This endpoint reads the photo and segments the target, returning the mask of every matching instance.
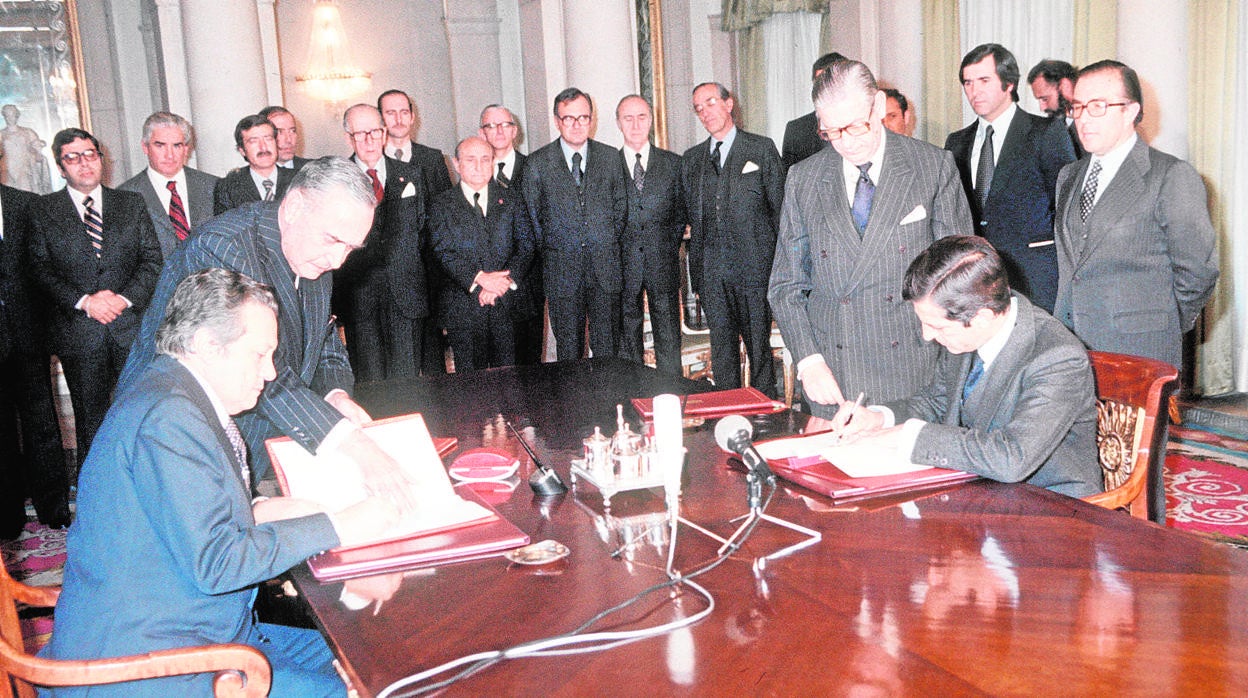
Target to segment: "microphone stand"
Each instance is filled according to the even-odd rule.
[[[765,556],[760,559],[767,560],[779,558],[818,543],[822,538],[822,533],[794,523],[765,513],[762,508],[762,490],[764,481],[773,488],[776,487],[775,476],[768,471],[765,475],[760,475],[758,469],[751,467],[747,473],[749,514],[732,519],[733,522],[741,520],[741,525],[724,543],[717,553],[721,555],[729,548],[757,522],[764,521],[795,531],[804,535],[806,539]]]

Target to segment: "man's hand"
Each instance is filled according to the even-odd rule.
[[[501,297],[510,290],[512,283],[509,270],[501,270],[493,272],[479,272],[475,281],[481,288],[497,296]]]
[[[343,591],[340,596],[345,605],[348,594],[356,598],[357,608],[376,602],[378,610],[381,602],[388,601],[395,594],[402,584],[404,573],[397,572],[386,574],[345,580]]]
[[[391,502],[381,497],[371,496],[360,502],[335,513],[332,518],[341,545],[346,546],[358,545],[381,538],[387,531],[397,524],[399,517],[399,512]]]
[[[417,505],[415,485],[392,457],[380,448],[375,441],[361,430],[353,430],[350,435],[346,436],[338,447],[339,451],[357,465],[363,478],[365,487],[371,495],[384,498],[404,514],[414,511]]]
[[[103,324],[112,323],[128,306],[125,300],[107,288],[87,296],[83,304],[83,309],[89,317]]]
[[[362,425],[372,421],[371,416],[344,391],[338,390],[329,394],[325,399],[349,420],[356,425]]]
[[[826,405],[835,404],[841,404],[845,402],[841,389],[826,362],[818,359],[802,370],[801,380],[803,392],[807,399],[817,403]]]
[[[493,306],[499,297],[499,295],[484,289],[479,291],[478,300],[480,306]]]
[[[841,410],[832,421],[834,430],[838,435],[842,443],[851,443],[863,437],[878,433],[884,423],[884,415],[861,406],[855,407],[854,403],[846,401],[841,406]]]
[[[253,514],[256,524],[261,524],[274,521],[301,517],[324,512],[323,508],[311,501],[292,497],[273,497],[259,501],[253,505]]]

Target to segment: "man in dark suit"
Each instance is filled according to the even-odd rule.
[[[25,497],[31,496],[40,521],[53,528],[67,526],[70,520],[68,502],[69,486],[50,374],[50,355],[47,349],[44,326],[32,304],[26,272],[25,248],[29,229],[28,210],[37,196],[0,184],[0,540],[17,538],[26,522]]]
[[[237,149],[249,165],[237,168],[216,183],[214,190],[214,216],[226,211],[250,202],[280,200],[294,178],[294,170],[277,167],[276,130],[272,123],[258,115],[249,115],[239,121],[234,132]]]
[[[146,119],[143,126],[142,147],[150,166],[121,185],[118,189],[138,193],[143,196],[160,244],[163,257],[167,258],[179,242],[189,236],[193,227],[212,217],[214,187],[219,178],[185,165],[193,146],[191,124],[181,116],[167,112],[155,112]]]
[[[1075,159],[1063,122],[1026,113],[1017,107],[1019,68],[1013,54],[999,44],[983,44],[972,49],[962,60],[960,78],[968,101],[979,118],[965,128],[949,134],[944,147],[953,153],[975,223],[975,232],[990,241],[1007,263],[1011,286],[1047,312],[1051,312],[1056,295],[1057,264],[1053,235],[1054,194],[1058,171]]]
[[[250,449],[252,472],[257,481],[268,472],[268,460],[264,440],[286,434],[310,452],[328,447],[360,465],[373,492],[381,492],[407,506],[409,484],[394,461],[356,426],[372,419],[351,397],[354,377],[330,309],[333,270],[341,266],[348,253],[362,246],[371,228],[377,198],[368,177],[346,158],[326,157],[308,163],[296,175],[289,192],[280,202],[256,203],[237,208],[206,223],[167,260],[120,382],[121,392],[134,382],[156,355],[156,333],[177,283],[198,270],[217,267],[238,271],[272,287],[279,301],[279,345],[274,357],[278,377],[267,384],[256,407],[239,416],[240,427]]]
[[[825,146],[825,142],[819,136],[819,128],[815,112],[813,111],[788,122],[785,129],[782,145],[782,160],[786,169],[806,158],[818,152]],[[812,84],[834,61],[845,60],[845,56],[836,52],[832,52],[819,57],[812,66]]]
[[[770,343],[772,319],[767,294],[785,185],[784,168],[772,140],[736,129],[732,115],[734,103],[726,88],[717,83],[704,83],[693,89],[693,109],[711,137],[683,153],[681,182],[691,230],[688,259],[693,291],[700,296],[710,330],[712,372],[718,389],[740,388],[740,344],[743,340],[750,365],[750,385],[768,395],[775,395],[775,376]]]
[[[332,653],[317,631],[256,622],[252,608],[257,586],[315,554],[342,544],[359,543],[381,532],[397,518],[394,507],[374,496],[330,516],[309,502],[279,496],[253,504],[246,476],[246,454],[232,416],[253,407],[267,381],[275,377],[273,354],[278,345],[277,302],[270,289],[236,272],[209,268],[180,283],[159,332],[160,354],[118,398],[81,473],[77,518],[68,535],[64,585],[57,606],[56,633],[43,654],[54,659],[99,659],[219,643],[246,643],[265,653],[272,668],[272,696],[342,695],[344,688],[334,670]],[[64,695],[170,696],[211,694],[211,673],[65,690]]]
[[[1062,122],[1068,133],[1077,159],[1083,157],[1085,153],[1080,143],[1073,119],[1068,114],[1073,94],[1073,88],[1078,72],[1069,62],[1051,59],[1045,59],[1036,64],[1028,73],[1027,80],[1040,107],[1051,118]]]
[[[276,163],[278,167],[297,171],[312,160],[297,155],[296,151],[298,143],[298,129],[294,115],[284,107],[277,105],[272,105],[264,108],[257,114],[273,124],[275,129]]]
[[[352,159],[369,178],[375,192],[380,194],[371,230],[363,247],[352,252],[335,277],[335,302],[341,309],[339,315],[345,322],[347,346],[358,382],[419,376],[425,325],[431,308],[426,293],[426,268],[423,232],[425,222],[424,182],[419,168],[384,156],[385,131],[380,113],[369,104],[355,104],[345,112],[343,122],[347,141],[353,150]]]
[[[534,365],[542,361],[545,336],[545,300],[542,277],[540,250],[536,250],[527,271],[516,277],[520,292],[529,297],[516,305],[520,309],[515,315],[515,363],[519,365]],[[481,111],[479,135],[489,143],[493,149],[495,164],[494,180],[505,188],[513,188],[518,192],[522,191],[526,156],[516,149],[519,132],[518,123],[514,113],[502,105],[490,104]]]
[[[623,154],[626,175],[631,185],[627,187],[629,208],[623,243],[624,291],[622,304],[621,357],[643,362],[643,327],[647,304],[652,328],[656,369],[675,375],[681,375],[680,282],[679,248],[686,226],[686,213],[680,185],[680,158],[676,154],[651,145],[652,111],[650,104],[640,95],[630,95],[620,100],[616,110],[617,124],[624,138]]]
[[[833,146],[795,167],[789,178],[769,297],[786,344],[796,362],[805,397],[816,416],[830,417],[847,396],[852,400],[862,391],[875,402],[899,399],[917,392],[932,377],[936,348],[924,342],[917,321],[900,297],[900,283],[909,262],[939,237],[971,233],[971,219],[951,154],[934,146],[885,131],[882,120],[886,97],[865,65],[852,60],[835,65],[817,80],[814,102],[824,133]]]
[[[1073,497],[1082,497],[1103,491],[1103,480],[1096,454],[1096,399],[1089,357],[1079,341],[1056,320],[1010,289],[1002,259],[985,240],[972,235],[939,239],[915,259],[906,272],[902,292],[922,326],[924,337],[942,346],[937,369],[924,389],[911,396],[870,409],[862,408],[838,416],[831,422],[852,444],[846,448],[885,458],[971,472],[1001,482],[1025,482]]]
[[[523,191],[543,261],[543,277],[558,361],[578,359],[584,355],[585,326],[588,321],[589,346],[595,356],[605,357],[617,355],[622,275],[620,244],[627,215],[627,185],[619,151],[589,138],[593,109],[590,96],[573,86],[557,94],[554,101],[554,117],[561,137],[531,154],[525,163]]]
[[[98,139],[83,130],[73,128],[60,131],[53,138],[52,151],[68,185],[62,190],[42,197],[30,207],[31,233],[27,249],[30,279],[49,311],[50,350],[60,358],[71,397],[77,433],[78,463],[82,463],[110,403],[113,390],[150,299],[163,263],[159,243],[141,195],[104,188],[100,183],[103,169]]]
[[[495,180],[493,147],[479,137],[470,137],[458,144],[454,161],[461,185],[436,197],[430,209],[430,224],[433,253],[452,281],[440,297],[439,315],[452,347],[457,372],[515,364],[514,317],[529,312],[519,305],[529,302],[530,295],[518,286],[518,280],[526,278],[526,268],[531,264],[534,246],[530,222],[519,192],[513,187],[504,187]]]

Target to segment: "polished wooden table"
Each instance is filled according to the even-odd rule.
[[[697,580],[715,596],[712,615],[684,630],[599,653],[501,662],[448,688],[449,695],[1241,695],[1248,687],[1248,553],[1031,487],[979,481],[901,499],[836,508],[821,496],[782,483],[767,512],[822,531],[822,542],[773,561],[759,558],[800,540],[796,533],[764,523],[731,559]],[[395,680],[459,657],[562,633],[664,578],[666,531],[653,524],[662,510],[661,493],[617,494],[608,513],[591,487],[542,503],[522,481],[511,494],[495,494],[499,510],[536,540],[553,538],[572,548],[568,559],[546,567],[521,567],[497,557],[411,574],[380,610],[349,611],[337,601],[342,584],[316,584],[301,566],[295,579],[352,681],[363,695],[374,695]],[[479,372],[362,388],[358,397],[377,417],[422,410],[434,436],[457,436],[464,448],[485,444],[520,450],[496,420],[498,414],[532,427],[540,456],[567,477],[568,462],[595,424],[613,432],[616,404],[633,397],[708,388],[616,360],[596,360]],[[712,423],[685,434],[689,450],[682,514],[726,536],[735,526],[729,520],[747,510],[744,479],[713,444]],[[596,629],[637,628],[695,614],[706,602],[688,591],[656,594]],[[713,558],[718,543],[681,526],[675,567],[688,572]],[[785,413],[755,420],[757,430],[773,435],[797,430],[804,417]]]

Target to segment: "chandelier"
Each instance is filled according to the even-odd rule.
[[[352,63],[347,48],[346,37],[339,8],[334,0],[316,0],[313,9],[313,21],[309,44],[309,55],[307,73],[296,77],[296,81],[308,96],[335,104],[368,90],[371,84],[371,73],[366,72]]]

